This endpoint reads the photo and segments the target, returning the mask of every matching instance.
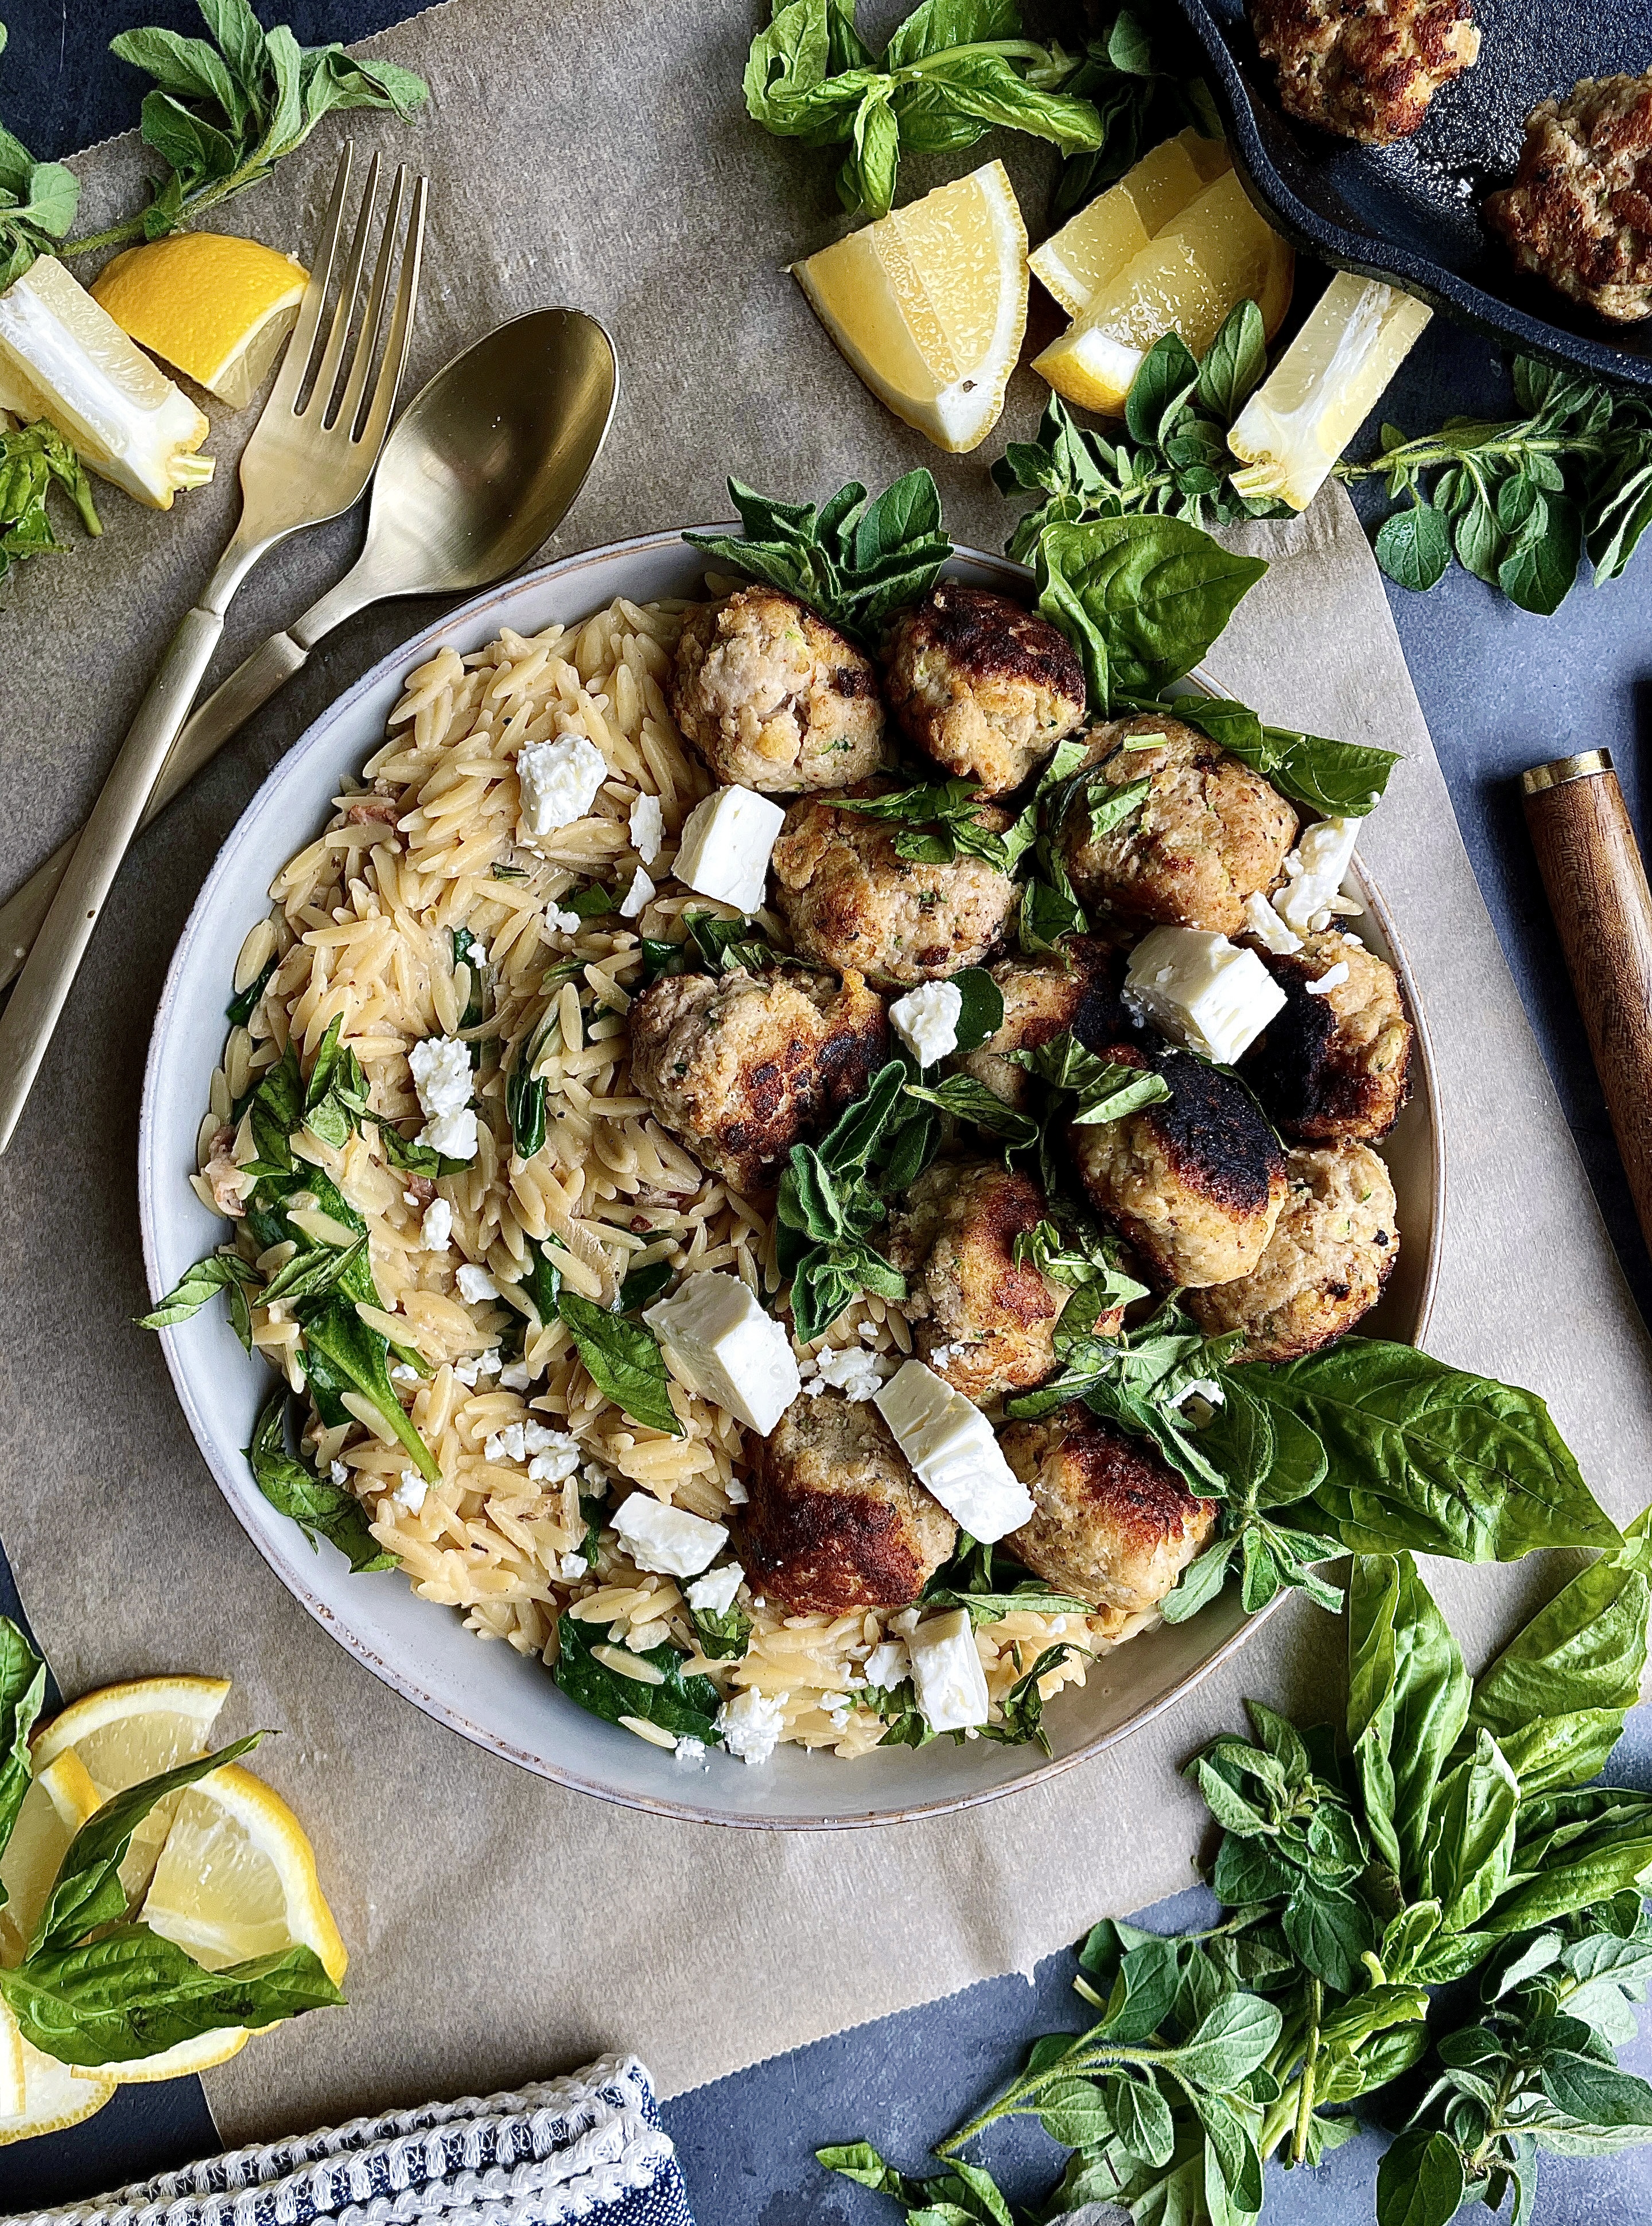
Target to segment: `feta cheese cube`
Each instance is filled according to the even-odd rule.
[[[428,1491],[428,1481],[417,1471],[409,1469],[402,1472],[397,1484],[391,1494],[392,1503],[399,1510],[416,1516],[421,1510]]]
[[[637,918],[656,894],[655,884],[644,868],[639,866],[634,871],[631,883],[619,907],[620,916],[627,919]]]
[[[753,1689],[745,1689],[719,1709],[715,1724],[728,1752],[751,1765],[764,1764],[771,1758],[783,1729],[789,1693],[768,1698]]]
[[[346,1464],[340,1460],[334,1459],[329,1464],[329,1479],[335,1486],[347,1487],[350,1481],[350,1472]]]
[[[449,1249],[453,1226],[453,1208],[448,1200],[437,1197],[425,1208],[421,1223],[421,1243],[423,1250],[435,1252],[443,1252]]]
[[[900,1640],[884,1640],[870,1652],[863,1666],[863,1675],[867,1685],[886,1690],[894,1689],[911,1674],[911,1659],[907,1644]]]
[[[1286,996],[1255,951],[1238,948],[1221,934],[1179,926],[1160,926],[1146,936],[1132,952],[1122,993],[1132,1009],[1152,1020],[1171,1040],[1221,1065],[1236,1061],[1286,1004]]]
[[[963,993],[952,982],[937,981],[924,983],[894,1002],[888,1009],[888,1020],[895,1033],[921,1067],[928,1067],[956,1050],[958,1025],[963,1008]]]
[[[745,1574],[741,1563],[732,1561],[695,1579],[686,1588],[685,1597],[691,1610],[719,1615],[726,1613],[732,1606]]]
[[[1276,909],[1289,926],[1299,934],[1307,932],[1315,915],[1335,909],[1363,823],[1357,817],[1334,817],[1314,824],[1303,831],[1297,849],[1286,861],[1286,872],[1292,877],[1289,885],[1274,901]]]
[[[702,1270],[688,1275],[674,1295],[645,1310],[643,1319],[672,1355],[690,1388],[766,1437],[801,1390],[799,1373],[785,1329],[766,1313],[746,1283],[735,1274]]]
[[[917,1701],[926,1720],[936,1732],[971,1729],[987,1722],[989,1713],[988,1687],[968,1612],[961,1608],[920,1622],[908,1642]]]
[[[651,865],[663,846],[664,831],[662,805],[657,795],[639,794],[629,814],[629,831],[632,845],[645,865]]]
[[[1245,900],[1244,913],[1247,927],[1268,951],[1276,955],[1289,955],[1300,949],[1303,938],[1291,929],[1266,896],[1257,892]]]
[[[633,1491],[613,1518],[613,1527],[621,1545],[639,1570],[692,1578],[707,1569],[728,1540],[728,1529],[657,1500],[645,1490]]]
[[[455,1280],[460,1296],[469,1304],[480,1304],[499,1297],[498,1285],[486,1269],[470,1262],[465,1262],[457,1269]]]
[[[973,1537],[984,1542],[994,1542],[1032,1519],[1034,1504],[1005,1459],[989,1421],[974,1403],[920,1362],[910,1359],[875,1396],[876,1404],[909,1463],[930,1492]]]
[[[768,862],[785,815],[782,807],[742,785],[721,787],[697,805],[683,824],[675,868],[677,878],[699,894],[726,902],[748,914],[764,903]]]
[[[521,794],[520,826],[529,842],[537,842],[587,816],[607,775],[607,766],[600,750],[585,736],[566,735],[554,740],[525,745],[518,751],[516,766]]]

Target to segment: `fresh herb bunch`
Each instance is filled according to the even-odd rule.
[[[928,592],[953,550],[944,527],[939,494],[931,473],[920,467],[899,478],[874,499],[858,482],[849,482],[820,508],[764,496],[731,476],[728,487],[744,528],[743,537],[689,533],[684,537],[691,545],[797,598],[823,619],[865,646],[874,646],[891,613]]]
[[[752,118],[772,133],[819,146],[850,143],[837,182],[843,207],[882,216],[891,208],[902,153],[949,151],[969,147],[993,126],[1007,126],[1052,142],[1065,155],[1102,147],[1107,130],[1094,105],[1058,91],[1075,68],[1076,56],[1024,36],[1018,0],[925,0],[898,26],[880,56],[867,47],[856,29],[855,0],[776,0],[772,22],[752,42],[744,77],[745,102]]]
[[[41,420],[11,431],[0,430],[0,582],[3,580],[14,562],[59,550],[48,506],[48,496],[54,485],[67,493],[86,532],[95,537],[103,532],[86,473],[72,445],[51,425]]]
[[[1150,149],[1190,125],[1208,138],[1221,139],[1224,135],[1212,100],[1185,42],[1159,21],[1151,31],[1136,10],[1120,9],[1086,43],[1083,57],[1064,86],[1069,96],[1087,98],[1097,110],[1104,136],[1100,148],[1071,156],[1063,167],[1052,208],[1052,229],[1124,175]]]
[[[935,1110],[909,1102],[905,1092],[913,1071],[905,1062],[892,1059],[874,1077],[865,1095],[848,1107],[818,1146],[794,1145],[778,1191],[776,1238],[779,1273],[791,1282],[791,1304],[796,1335],[804,1343],[812,1343],[865,1291],[897,1301],[907,1295],[905,1279],[871,1243],[870,1236],[888,1217],[888,1200],[910,1186],[939,1148],[939,1123]]]
[[[29,2043],[63,2064],[86,2066],[131,2062],[226,2026],[264,2026],[344,1999],[310,1947],[296,1946],[212,1973],[133,1917],[118,1873],[135,1831],[159,1804],[257,1746],[264,1734],[255,1733],[111,1796],[79,1830],[64,1854],[21,1962],[0,1972],[0,1996]],[[46,1697],[46,1667],[17,1625],[0,1618],[0,1856],[3,1856],[32,1780],[28,1740]]]

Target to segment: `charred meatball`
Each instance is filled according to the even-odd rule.
[[[1293,1138],[1378,1141],[1390,1130],[1407,1096],[1413,1034],[1394,969],[1356,942],[1334,931],[1306,937],[1300,951],[1286,956],[1259,953],[1287,1002],[1243,1061],[1245,1076],[1276,1124]]]
[[[1436,91],[1476,63],[1481,40],[1468,0],[1250,0],[1251,22],[1260,50],[1277,66],[1280,100],[1287,112],[1331,132],[1379,145],[1390,143],[1416,131]]]
[[[1058,951],[1039,958],[1009,957],[998,962],[989,970],[1004,999],[1004,1020],[999,1030],[975,1051],[953,1056],[948,1065],[973,1077],[1018,1110],[1028,1099],[1032,1077],[1008,1056],[1013,1052],[1032,1049],[1070,1030],[1084,1047],[1096,1050],[1121,1034],[1128,1021],[1119,993],[1121,970],[1114,955],[1095,938],[1076,937],[1065,942]]]
[[[1245,899],[1274,884],[1298,833],[1298,814],[1267,780],[1196,729],[1172,717],[1153,714],[1115,722],[1097,729],[1090,744],[1090,779],[1075,786],[1056,836],[1075,891],[1088,906],[1140,925],[1179,925],[1232,936],[1242,926]],[[1113,792],[1145,779],[1152,784],[1141,802],[1099,835],[1093,824]]]
[[[1169,1086],[1172,1097],[1118,1121],[1071,1128],[1069,1135],[1078,1173],[1095,1206],[1114,1220],[1148,1266],[1164,1282],[1196,1288],[1228,1282],[1255,1269],[1273,1234],[1288,1188],[1285,1162],[1274,1135],[1241,1082],[1179,1050],[1145,1053],[1133,1043],[1109,1046],[1102,1055],[1112,1062],[1156,1071]]]
[[[1006,1542],[1018,1558],[1058,1591],[1129,1615],[1152,1609],[1160,1602],[1213,1530],[1217,1511],[1214,1503],[1198,1499],[1149,1442],[1127,1434],[1079,1405],[1071,1405],[1039,1421],[1011,1424],[1000,1439],[1006,1459],[1036,1504],[1034,1517]]]
[[[1013,881],[980,858],[962,854],[948,863],[924,863],[901,857],[895,849],[896,826],[835,807],[831,798],[802,800],[791,807],[772,855],[778,906],[801,955],[842,969],[858,968],[872,980],[908,985],[981,964],[1004,934],[1019,894]],[[978,817],[989,831],[1002,832],[1009,816],[994,806],[982,805]]]
[[[1286,1154],[1290,1189],[1270,1242],[1254,1271],[1236,1282],[1190,1294],[1188,1303],[1198,1321],[1212,1336],[1239,1329],[1245,1334],[1239,1361],[1280,1361],[1313,1351],[1349,1330],[1376,1303],[1399,1254],[1395,1197],[1388,1170],[1380,1158],[1363,1144],[1295,1148]]]
[[[759,584],[690,612],[678,641],[672,690],[672,710],[679,726],[721,781],[775,794],[840,786],[867,777],[878,767],[883,747],[884,716],[871,663],[839,634],[791,597]]]
[[[906,736],[953,774],[976,780],[987,794],[1004,794],[1018,787],[1082,722],[1086,703],[1083,673],[1071,644],[1053,626],[1005,596],[948,581],[896,617],[884,650],[885,693],[890,709]]]
[[[1069,1292],[1013,1258],[1016,1237],[1032,1231],[1048,1211],[1039,1186],[1025,1173],[1008,1172],[1000,1160],[969,1158],[937,1161],[913,1184],[890,1224],[886,1247],[892,1263],[910,1279],[905,1312],[913,1326],[918,1355],[938,1375],[975,1402],[1041,1383],[1054,1367],[1053,1329]]]
[[[772,1186],[791,1144],[823,1130],[840,1107],[860,1094],[886,1053],[887,1031],[882,1002],[855,972],[847,971],[841,986],[830,977],[790,969],[760,979],[740,969],[716,978],[696,974],[662,977],[643,990],[631,1010],[632,1077],[662,1122],[705,1164],[749,1197]]]
[[[1563,100],[1546,99],[1531,113],[1514,184],[1487,197],[1484,213],[1522,269],[1542,277],[1563,294],[1616,321],[1636,321],[1652,315],[1652,72],[1580,81]]]
[[[896,1608],[912,1602],[956,1547],[956,1524],[917,1480],[876,1407],[830,1392],[796,1400],[759,1451],[742,1527],[743,1556],[751,1587],[795,1613],[837,1614],[860,1608]]]

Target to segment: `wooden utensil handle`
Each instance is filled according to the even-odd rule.
[[[1642,1231],[1652,1247],[1652,892],[1609,751],[1599,750],[1535,767],[1523,776],[1527,820]]]

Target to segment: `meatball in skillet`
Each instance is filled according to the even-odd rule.
[[[1245,1339],[1236,1357],[1239,1361],[1282,1361],[1315,1350],[1350,1330],[1377,1301],[1399,1254],[1395,1194],[1387,1168],[1377,1154],[1362,1144],[1293,1148],[1286,1155],[1290,1188],[1272,1237],[1255,1270],[1235,1282],[1189,1294],[1188,1307],[1211,1336],[1240,1330]]]
[[[1193,728],[1168,716],[1152,713],[1097,728],[1090,743],[1090,778],[1076,788],[1055,836],[1076,892],[1101,918],[1112,913],[1131,925],[1179,925],[1232,936],[1242,927],[1246,897],[1273,886],[1296,838],[1299,817],[1268,781]],[[1141,803],[1098,836],[1092,815],[1109,792],[1145,779],[1152,783]]]
[[[1490,195],[1484,205],[1488,222],[1503,238],[1520,268],[1543,278],[1563,294],[1616,321],[1636,321],[1652,315],[1652,69],[1644,74],[1582,80],[1563,100],[1544,100],[1529,116],[1517,175],[1509,187]]]
[[[1413,1034],[1393,968],[1357,942],[1333,931],[1306,936],[1299,951],[1287,955],[1258,952],[1287,1002],[1243,1060],[1243,1072],[1270,1116],[1287,1135],[1309,1141],[1379,1140],[1388,1133],[1406,1098]]]
[[[836,1614],[860,1608],[896,1608],[912,1602],[956,1547],[956,1523],[918,1483],[875,1406],[829,1391],[793,1402],[769,1438],[759,1444],[741,1528],[743,1560],[753,1592],[777,1600],[790,1612]]]
[[[704,1164],[750,1197],[773,1186],[791,1144],[823,1131],[842,1105],[860,1095],[886,1053],[887,1031],[882,1002],[853,970],[842,982],[794,968],[759,978],[741,969],[715,978],[696,974],[662,977],[641,991],[631,1010],[632,1076],[663,1123]]]
[[[1215,1503],[1197,1499],[1148,1441],[1127,1434],[1081,1405],[1070,1405],[1041,1421],[1010,1424],[1000,1439],[1006,1459],[1031,1496],[1038,1511],[1005,1542],[1026,1566],[1058,1590],[1127,1617],[1157,1606],[1209,1537],[1218,1515]]]
[[[1008,1054],[1035,1048],[1069,1031],[1088,1049],[1096,1050],[1121,1034],[1128,1021],[1119,994],[1122,964],[1096,938],[1073,937],[1048,956],[1031,958],[1012,957],[999,961],[989,970],[1004,1001],[1004,1020],[999,1030],[975,1051],[954,1055],[948,1066],[974,1077],[1012,1107],[1020,1109],[1029,1099],[1032,1077]]]
[[[963,854],[945,863],[924,863],[901,857],[895,849],[897,826],[835,807],[831,798],[803,799],[791,807],[772,855],[777,904],[800,955],[843,970],[858,969],[874,981],[909,985],[982,963],[1002,937],[1015,910],[1017,885],[983,860]],[[1002,832],[1009,816],[997,807],[982,805],[978,817],[991,831]]]
[[[1387,144],[1416,131],[1435,92],[1476,62],[1481,37],[1468,0],[1249,0],[1250,20],[1261,54],[1276,64],[1280,105],[1287,112],[1331,132],[1372,143]]]
[[[1254,1270],[1273,1235],[1288,1189],[1285,1162],[1274,1133],[1242,1083],[1179,1050],[1145,1052],[1135,1044],[1119,1043],[1102,1053],[1108,1060],[1160,1073],[1172,1096],[1118,1121],[1071,1128],[1070,1142],[1079,1175],[1094,1205],[1115,1222],[1154,1275],[1166,1283],[1196,1288],[1229,1282]]]
[[[892,1218],[885,1246],[892,1263],[909,1278],[905,1312],[913,1326],[918,1356],[948,1383],[976,1402],[1041,1383],[1054,1367],[1053,1338],[1056,1322],[1069,1292],[1013,1257],[1016,1237],[1032,1231],[1048,1211],[1044,1193],[1032,1177],[1007,1170],[999,1159],[968,1157],[937,1161],[912,1186]]]
[[[884,716],[871,663],[849,642],[795,600],[768,586],[756,585],[689,612],[678,642],[671,692],[672,709],[679,727],[721,782],[778,793],[841,786],[867,776],[878,767],[883,747]]]
[[[886,698],[894,717],[908,738],[953,774],[975,779],[987,794],[1005,794],[1019,786],[1083,721],[1086,693],[1083,671],[1067,639],[1047,621],[1003,595],[946,581],[896,617],[883,652]]]

